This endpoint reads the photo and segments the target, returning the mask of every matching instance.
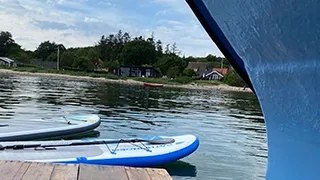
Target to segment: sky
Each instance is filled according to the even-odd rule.
[[[7,31],[11,32],[15,41],[25,49],[34,51],[41,42],[48,40],[64,44],[65,47],[82,47],[95,45],[102,36],[117,33],[120,29],[124,32],[129,32],[131,36],[137,36],[150,37],[153,32],[155,39],[160,39],[165,44],[171,44],[175,43],[183,55],[188,56],[204,56],[211,54],[218,56],[223,56],[212,40],[210,38],[193,13],[185,0],[0,0],[0,31]]]

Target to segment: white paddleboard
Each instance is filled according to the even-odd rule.
[[[85,115],[77,115],[55,118],[57,119],[44,119],[22,120],[17,121],[11,120],[0,120],[0,141],[17,141],[34,140],[48,138],[58,137],[76,134],[87,132],[92,130],[98,127],[101,122],[99,116],[92,114],[87,114]]]
[[[185,157],[194,152],[199,147],[199,141],[197,137],[193,135],[183,135],[179,136],[157,136],[138,139],[142,141],[133,141],[136,139],[124,139],[121,144],[119,139],[102,139],[80,140],[41,141],[4,142],[0,142],[1,147],[0,154],[0,160],[13,160],[35,162],[69,163],[77,164],[80,163],[106,165],[115,165],[140,167],[155,166],[173,162]],[[79,143],[76,145],[73,143]]]

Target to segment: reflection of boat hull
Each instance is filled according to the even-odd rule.
[[[147,87],[159,87],[157,88],[162,87],[165,85],[161,84],[157,84],[149,83],[144,83],[144,86]]]
[[[178,161],[161,166],[158,167],[163,168],[165,168],[171,176],[191,177],[196,177],[197,175],[197,171],[196,166],[193,165],[183,161],[178,160],[180,161]]]
[[[210,36],[235,69],[251,87],[254,91],[258,98],[265,118],[268,141],[268,165],[266,178],[271,180],[294,179],[318,179],[318,167],[320,160],[320,141],[319,137],[320,131],[320,115],[319,111],[320,87],[320,75],[319,71],[320,65],[320,35],[319,31],[320,23],[320,2],[309,0],[304,1],[296,0],[268,0],[264,1],[258,0],[250,0],[246,1],[240,0],[227,1],[223,0],[186,0]]]

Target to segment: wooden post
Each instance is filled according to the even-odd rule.
[[[59,53],[60,55],[59,49],[59,45],[58,45],[57,58],[57,69],[59,72]]]
[[[223,64],[224,58],[221,58],[221,69],[223,69]]]

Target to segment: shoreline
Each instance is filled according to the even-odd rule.
[[[34,76],[47,77],[53,77],[66,78],[83,80],[100,82],[111,83],[116,83],[134,85],[144,85],[144,82],[138,81],[131,79],[124,80],[120,79],[114,80],[116,79],[109,79],[101,77],[78,76],[74,75],[63,74],[49,73],[40,73],[34,72],[36,73],[28,72],[17,71],[6,69],[0,69],[0,74],[4,74],[8,75],[12,74],[17,75]],[[251,92],[253,91],[249,88],[245,88],[247,89],[243,90],[243,87],[239,87],[231,86],[225,84],[217,85],[207,85],[187,84],[175,85],[167,84],[163,84],[163,87],[180,88],[206,90],[212,90],[229,91],[242,92]],[[152,84],[157,84],[155,83],[149,83]]]

